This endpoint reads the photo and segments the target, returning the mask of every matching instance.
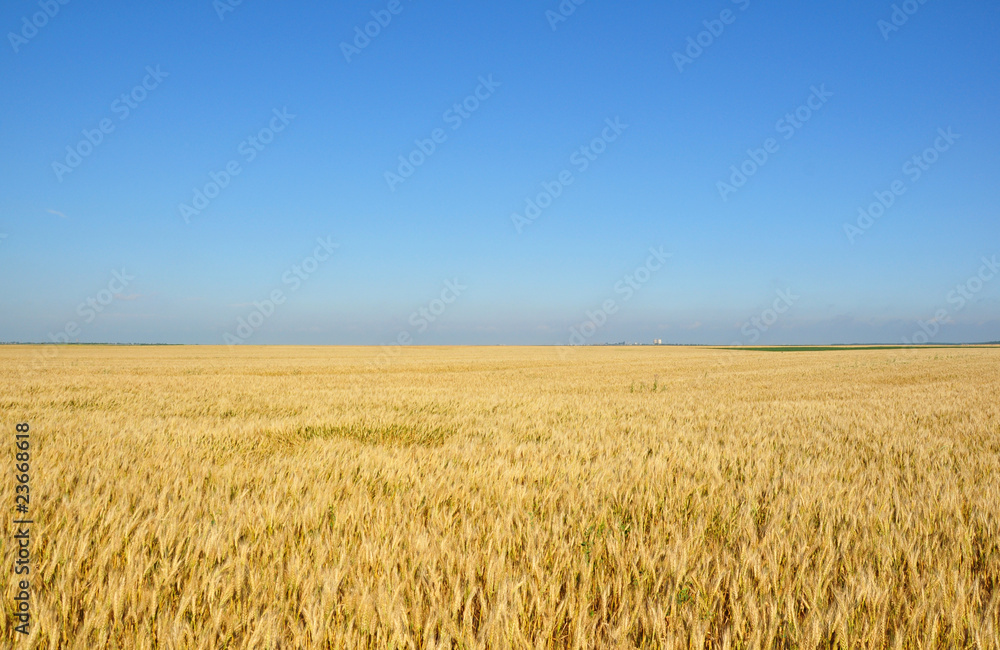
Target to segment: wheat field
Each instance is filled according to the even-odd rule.
[[[27,639],[3,616],[0,646],[38,648],[908,648],[1000,648],[1000,349],[850,350],[787,353],[696,348],[405,348],[377,364],[378,348],[2,346],[0,426],[12,442],[16,422],[30,422],[32,439],[32,625]],[[13,445],[9,442],[0,499],[6,509],[14,500]],[[2,572],[4,607],[8,613],[16,590],[9,568]],[[11,517],[5,515],[2,556],[12,566]]]

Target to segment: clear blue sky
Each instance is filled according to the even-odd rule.
[[[0,9],[0,235],[0,341],[352,344],[535,344],[630,341],[741,343],[899,342],[925,330],[928,342],[1000,340],[1000,280],[985,262],[1000,254],[1000,87],[1000,2],[911,0],[905,22],[889,2],[585,2],[560,21],[558,0],[492,3],[398,1],[223,4],[206,0],[160,3],[11,0]],[[526,201],[546,191],[560,194],[532,220],[525,217]],[[876,191],[893,204],[859,228],[859,210],[876,202]],[[399,162],[419,147],[434,151],[409,170]],[[737,188],[731,167],[744,166],[755,173]],[[216,196],[193,215],[196,188]],[[228,166],[239,171],[222,189],[211,185]]]

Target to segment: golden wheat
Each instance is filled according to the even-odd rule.
[[[382,366],[373,348],[39,347],[0,347],[1,425],[13,459],[14,424],[32,425],[32,635],[22,640],[8,614],[0,621],[0,645],[44,648],[330,648],[1000,647],[1000,349],[856,350],[786,353],[673,348],[405,348]],[[4,467],[0,503],[14,505],[13,468]],[[3,560],[12,567],[11,516],[6,515],[2,545]],[[17,589],[8,568],[1,591],[7,612]]]

